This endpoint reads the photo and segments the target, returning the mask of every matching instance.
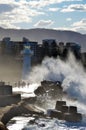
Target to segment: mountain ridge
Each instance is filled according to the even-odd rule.
[[[22,41],[22,38],[25,37],[32,41],[36,41],[40,44],[41,44],[43,39],[56,39],[57,43],[62,42],[66,43],[67,42],[72,42],[79,43],[81,45],[82,51],[86,51],[86,34],[82,34],[78,32],[67,30],[60,30],[48,29],[40,28],[24,29],[5,29],[0,27],[0,40],[1,40],[5,37],[9,37],[12,39],[10,40],[17,41]]]

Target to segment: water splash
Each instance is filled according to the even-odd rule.
[[[72,53],[69,53],[68,59],[66,61],[62,61],[60,58],[54,59],[55,58],[50,58],[48,57],[43,60],[42,64],[33,68],[32,71],[28,77],[28,81],[33,82],[39,83],[44,80],[60,81],[62,82],[63,90],[68,92],[69,95],[76,98],[81,102],[84,102],[86,105],[86,89],[85,85],[86,83],[85,78],[86,80],[86,75],[85,70],[84,70],[82,65],[81,62],[77,61],[74,57]]]
[[[84,116],[83,121],[79,123],[70,123],[62,121],[60,121],[57,119],[52,119],[54,120],[48,119],[49,120],[43,119],[39,119],[38,122],[39,125],[28,125],[27,120],[26,121],[26,123],[23,121],[25,121],[25,119],[22,121],[25,123],[22,123],[23,124],[22,129],[24,127],[25,130],[32,130],[32,129],[36,130],[44,129],[49,130],[53,129],[54,130],[70,130],[68,129],[75,130],[81,130],[81,129],[85,130],[86,128],[86,109],[85,111],[86,105],[86,89],[85,85],[86,83],[85,78],[86,80],[86,75],[85,71],[82,66],[80,62],[76,61],[76,60],[72,54],[69,54],[69,56],[67,60],[65,61],[63,61],[59,58],[55,59],[51,58],[45,58],[41,65],[39,66],[34,67],[31,73],[28,77],[28,81],[31,83],[39,83],[43,80],[47,80],[58,81],[58,80],[62,82],[63,90],[67,92],[70,96],[77,98],[77,100],[70,100],[65,97],[62,99],[67,101],[67,105],[72,105],[77,106],[78,110],[78,112],[81,112]],[[53,105],[55,108],[55,102],[53,102],[48,96],[47,98],[47,102],[46,102],[46,97],[44,97],[39,98],[39,99],[45,102],[45,106],[46,104],[48,105],[43,107],[52,108]],[[18,125],[13,124],[13,125],[7,128],[12,129],[15,127],[17,127],[19,126],[21,122],[15,121],[19,123],[18,124]],[[30,93],[30,85],[28,90],[28,85],[27,88],[25,91],[25,93],[29,91]],[[40,123],[41,124],[44,123],[45,125],[45,127],[40,127]],[[24,89],[23,87],[22,92]],[[14,130],[18,129],[19,128],[17,128]],[[28,121],[29,119],[27,117]],[[31,91],[32,93],[32,88]],[[41,99],[43,98],[43,100]]]

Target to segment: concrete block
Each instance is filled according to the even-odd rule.
[[[62,105],[62,113],[68,113],[68,106],[64,105],[63,107]]]
[[[82,115],[79,113],[72,113],[74,114],[70,113],[65,113],[64,115],[64,119],[69,122],[80,122],[82,119]]]
[[[62,111],[62,106],[65,105],[66,105],[66,101],[57,101],[56,104],[55,109],[61,111]]]
[[[77,113],[77,107],[75,106],[69,106],[69,113]]]

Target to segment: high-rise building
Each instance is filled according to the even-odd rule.
[[[67,42],[65,48],[66,46],[67,51],[71,51],[77,59],[80,59],[81,57],[80,52],[81,54],[81,46],[79,44],[71,42]]]
[[[47,56],[51,56],[49,57],[53,56],[56,57],[57,55],[57,44],[55,39],[44,39],[43,42],[42,46],[43,48],[44,53],[44,57]]]

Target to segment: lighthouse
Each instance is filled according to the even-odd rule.
[[[31,47],[29,42],[26,42],[24,46],[23,55],[23,69],[22,76],[22,80],[27,80],[27,75],[28,77],[30,70],[31,72],[31,58],[33,54],[33,51],[30,49]]]

